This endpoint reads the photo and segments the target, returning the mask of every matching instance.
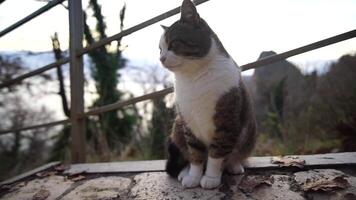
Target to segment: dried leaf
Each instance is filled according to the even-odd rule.
[[[60,165],[55,167],[55,170],[61,172],[62,172],[69,169],[71,167],[68,165],[62,164]]]
[[[245,176],[243,180],[240,183],[238,187],[244,192],[250,193],[253,192],[254,189],[263,185],[271,186],[274,182],[274,178],[271,176]]]
[[[321,179],[313,181],[309,180],[304,184],[302,185],[302,189],[305,191],[321,191],[330,192],[339,189],[344,189],[350,186],[349,182],[344,177],[340,176],[332,179]]]
[[[11,189],[11,185],[1,185],[0,188],[1,189],[7,190]]]
[[[11,184],[3,185],[0,186],[0,190],[5,190],[9,192],[12,192],[17,190],[21,188],[27,184],[27,182],[23,181],[24,182],[15,183]]]
[[[47,199],[50,195],[50,191],[45,189],[42,189],[40,190],[36,193],[34,195],[32,199],[33,200],[43,200]]]
[[[36,177],[37,176],[42,178],[45,177],[54,175],[58,172],[54,171],[42,171],[44,172],[40,172],[36,173]]]
[[[69,179],[73,181],[74,181],[74,182],[82,180],[86,178],[86,177],[82,175],[77,175],[79,176],[76,176],[72,178]]]
[[[287,157],[272,157],[271,163],[273,164],[277,164],[281,167],[289,167],[291,166],[300,168],[304,168],[305,162],[306,161],[302,159],[298,159],[300,158],[296,156],[291,156]]]
[[[86,170],[80,170],[76,171],[76,170],[73,171],[69,170],[69,172],[65,172],[65,174],[69,176],[73,176],[80,175],[86,173]]]
[[[356,194],[350,193],[346,193],[343,197],[344,200],[355,200],[356,198]]]

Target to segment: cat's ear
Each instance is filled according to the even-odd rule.
[[[200,18],[198,13],[194,4],[191,0],[184,0],[181,7],[181,19],[179,20],[190,23],[194,23],[198,22]]]
[[[160,26],[162,27],[164,31],[167,31],[168,27],[163,25]]]

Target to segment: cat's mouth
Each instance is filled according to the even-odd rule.
[[[171,71],[175,71],[178,67],[179,69],[180,64],[173,65],[169,65],[162,63],[162,65],[166,68]]]

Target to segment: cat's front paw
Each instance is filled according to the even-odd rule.
[[[189,174],[189,165],[188,165],[182,169],[178,176],[178,181],[182,181],[183,178]]]
[[[219,186],[221,182],[221,177],[217,176],[219,177],[213,177],[204,175],[201,180],[200,183],[201,187],[205,189],[211,189],[215,188]]]
[[[182,186],[185,188],[190,188],[197,187],[199,184],[201,177],[197,176],[195,176],[187,175],[183,177],[182,180]]]

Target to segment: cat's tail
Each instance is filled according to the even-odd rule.
[[[172,141],[171,137],[169,137],[166,143],[167,150],[168,156],[166,164],[166,172],[171,176],[176,178],[184,167],[189,163],[184,157],[182,153],[176,144]]]

